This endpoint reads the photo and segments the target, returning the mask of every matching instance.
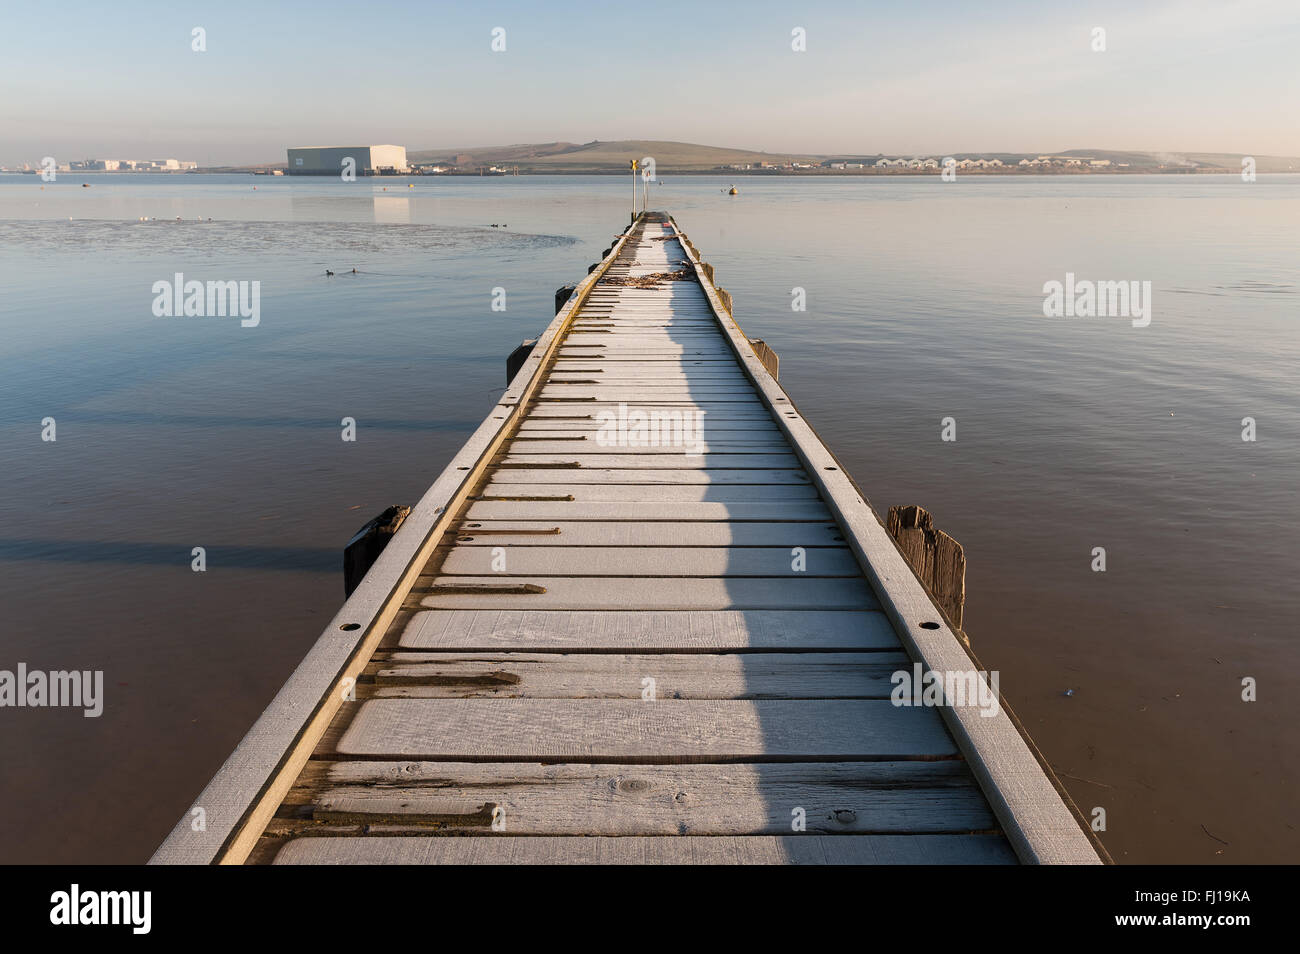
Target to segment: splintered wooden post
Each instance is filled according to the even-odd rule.
[[[965,559],[962,546],[950,536],[942,531],[934,529],[931,515],[918,505],[890,507],[887,519],[887,529],[910,566],[956,629],[961,630],[963,623]]]
[[[775,379],[779,378],[779,356],[763,339],[750,339],[750,343],[755,354],[760,360],[765,368]]]

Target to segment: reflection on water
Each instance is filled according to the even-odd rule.
[[[409,224],[411,220],[411,208],[409,199],[402,197],[385,196],[373,198],[375,223],[394,224]]]
[[[1296,415],[1300,338],[1295,312],[1300,177],[1111,177],[936,179],[741,179],[739,197],[721,193],[732,180],[671,175],[652,190],[652,206],[671,210],[734,295],[738,322],[781,354],[782,383],[877,506],[920,503],[967,548],[967,624],[975,649],[1082,808],[1107,807],[1106,844],[1120,861],[1277,861],[1295,858],[1299,837],[1290,823],[1300,685],[1294,630],[1300,562],[1300,415]],[[385,505],[415,502],[503,390],[505,355],[551,319],[555,287],[579,279],[628,218],[623,177],[529,177],[338,181],[241,176],[96,176],[40,186],[36,177],[0,177],[0,310],[1,600],[6,658],[40,668],[105,669],[107,709],[98,721],[51,712],[6,712],[0,740],[0,860],[144,860],[256,718],[341,603],[343,542]],[[179,271],[195,278],[262,282],[262,324],[152,317],[150,285]],[[1042,317],[1042,285],[1070,271],[1089,279],[1152,281],[1153,323]],[[1260,678],[1260,702],[1240,702],[1242,677]],[[208,571],[190,572],[191,547],[207,547]],[[44,417],[58,419],[57,443],[39,440]],[[1107,572],[1090,571],[1093,547],[1107,547]],[[357,419],[357,442],[340,441],[341,418]],[[943,417],[957,419],[957,442],[939,440]],[[1245,416],[1258,421],[1258,441],[1240,440]],[[492,310],[493,288],[506,290],[506,311]],[[792,311],[795,288],[805,290],[807,311]]]
[[[409,201],[401,198],[375,198],[373,222],[223,221],[178,218],[129,222],[89,219],[66,221],[0,221],[0,245],[24,246],[29,252],[54,253],[76,250],[108,254],[133,253],[199,254],[282,253],[286,247],[315,254],[333,252],[393,255],[422,251],[459,253],[533,250],[575,244],[573,237],[557,235],[538,235],[500,230],[410,223]]]

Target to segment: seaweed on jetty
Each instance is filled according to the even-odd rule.
[[[637,276],[607,276],[601,280],[601,284],[610,285],[628,286],[640,288],[654,288],[665,282],[694,282],[698,280],[693,269],[689,268],[682,268],[671,272],[658,272]]]

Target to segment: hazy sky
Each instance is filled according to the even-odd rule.
[[[1181,2],[973,2],[798,3],[628,2],[577,3],[295,2],[216,0],[208,3],[9,2],[0,16],[0,164],[99,157],[172,157],[216,164],[283,161],[287,145],[397,143],[413,149],[563,140],[664,139],[768,150],[822,153],[937,153],[1097,148],[1300,155],[1300,0],[1185,0]],[[807,52],[791,51],[791,30],[806,29]],[[494,27],[505,28],[506,52],[490,50]],[[206,53],[191,50],[194,27],[206,30]],[[1106,29],[1106,52],[1091,50],[1094,27]]]

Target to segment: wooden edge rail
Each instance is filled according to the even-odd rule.
[[[245,860],[353,686],[463,502],[516,425],[520,409],[541,385],[541,374],[588,295],[624,247],[636,223],[634,219],[555,316],[497,404],[416,505],[372,567],[250,730],[150,859],[150,864],[240,864]]]
[[[847,532],[847,542],[911,657],[929,671],[954,674],[971,672],[972,660],[933,602],[863,495],[765,367],[721,299],[697,251],[669,215],[668,220],[691,260],[711,307],[745,373],[776,418],[831,511]],[[991,716],[975,705],[942,705],[938,709],[981,787],[1019,860],[1028,864],[1097,864],[1102,862],[1087,835],[1001,704]]]

